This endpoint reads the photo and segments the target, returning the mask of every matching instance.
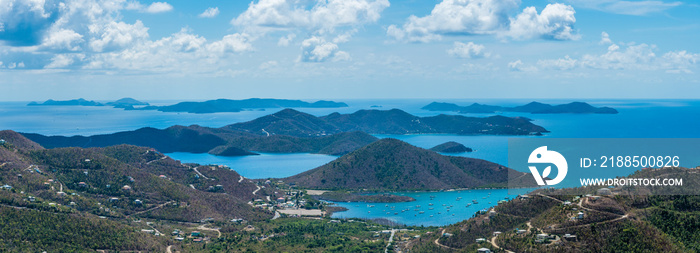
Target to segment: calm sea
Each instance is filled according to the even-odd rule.
[[[0,102],[0,128],[49,135],[90,135],[132,130],[144,127],[164,128],[174,125],[198,125],[212,127],[219,127],[229,124],[251,120],[275,112],[280,109],[208,114],[168,113],[153,111],[128,111],[107,107],[53,106],[26,106],[27,102]],[[700,138],[700,100],[585,100],[595,106],[611,106],[621,113],[613,115],[583,114],[542,114],[504,113],[505,116],[523,116],[533,119],[533,123],[540,125],[552,131],[544,136],[531,138]],[[495,205],[497,201],[511,196],[504,190],[473,190],[457,192],[416,193],[400,193],[416,198],[416,202],[391,204],[387,207],[382,204],[354,203],[339,203],[350,211],[337,213],[335,217],[352,217],[385,218],[409,225],[442,225],[454,223],[470,217],[477,211]],[[258,156],[226,158],[205,154],[171,153],[171,157],[182,161],[206,164],[221,164],[229,166],[245,177],[252,178],[285,177],[317,167],[333,160],[333,156],[310,154],[265,154]],[[459,155],[483,159],[502,164],[507,164],[507,148],[509,136],[406,135],[376,135],[381,138],[397,138],[419,147],[428,148],[449,141],[455,141],[472,148],[474,152]],[[335,112],[350,113],[360,109],[387,109],[398,108],[419,116],[430,116],[448,112],[429,112],[419,108],[435,100],[429,99],[408,100],[343,100],[351,106],[346,108],[314,109],[301,108],[297,110],[320,116]],[[528,103],[533,100],[468,99],[464,100],[437,100],[465,105],[475,102],[486,104],[510,106]],[[567,103],[573,100],[536,100],[545,103]],[[171,104],[178,101],[159,101],[155,104]],[[471,116],[484,117],[490,114],[465,114]],[[478,204],[466,205],[476,199]],[[447,212],[445,206],[452,206]]]

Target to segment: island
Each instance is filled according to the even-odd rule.
[[[327,101],[321,100],[311,103],[299,100],[276,99],[272,99],[250,98],[252,99],[237,100],[223,99],[211,100],[200,102],[181,102],[173,105],[161,106],[149,106],[138,108],[125,108],[128,110],[155,110],[163,112],[177,112],[198,113],[237,112],[245,110],[256,109],[283,108],[334,108],[349,107],[346,103],[341,102]]]
[[[506,187],[509,177],[518,178],[529,181],[529,185],[536,185],[532,177],[521,177],[527,173],[517,172],[498,164],[479,159],[462,157],[446,156],[414,146],[399,140],[390,138],[385,138],[347,154],[335,160],[317,168],[283,179],[286,182],[293,183],[300,187],[312,189],[337,190],[359,190],[364,189],[378,191],[395,191],[442,190],[462,188],[497,187]]]
[[[432,148],[429,150],[441,153],[461,153],[470,152],[474,151],[472,149],[465,146],[463,144],[452,141],[444,143],[443,143],[436,146]]]
[[[326,116],[318,117],[292,109],[285,109],[276,113],[245,122],[229,125],[219,128],[211,128],[194,125],[190,126],[174,126],[163,129],[159,129],[147,127],[136,130],[90,136],[48,136],[31,133],[21,133],[26,137],[48,148],[66,147],[104,147],[121,144],[127,144],[150,147],[164,153],[178,152],[203,153],[225,156],[235,156],[254,155],[258,152],[273,153],[314,153],[334,155],[343,155],[378,140],[370,134],[413,134],[432,133],[520,135],[538,134],[548,131],[540,126],[531,123],[528,118],[496,116],[482,118],[468,117],[457,115],[441,115],[430,117],[417,117],[397,109],[384,111],[376,110],[363,110],[350,114],[333,113]]]
[[[420,109],[432,111],[449,111],[463,113],[486,113],[509,112],[519,112],[535,114],[561,114],[565,113],[578,114],[617,114],[618,111],[609,107],[596,107],[584,102],[574,102],[566,104],[554,105],[546,104],[532,101],[532,102],[522,106],[508,107],[487,105],[476,103],[466,106],[461,106],[451,103],[434,102],[423,107]]]
[[[115,108],[127,108],[132,109],[136,106],[148,106],[149,103],[139,101],[132,98],[123,98],[116,101],[111,102],[103,103],[96,102],[92,100],[89,101],[80,97],[79,99],[58,101],[50,99],[42,103],[32,102],[29,103],[28,106],[112,106]]]

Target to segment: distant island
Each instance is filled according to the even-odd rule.
[[[547,132],[543,127],[532,124],[528,118],[496,116],[483,118],[469,117],[457,115],[441,115],[430,117],[417,117],[397,109],[385,111],[373,110],[363,110],[350,114],[335,113],[322,117],[318,117],[291,109],[284,110],[246,122],[233,124],[219,128],[211,128],[194,125],[190,126],[173,126],[165,129],[143,128],[137,130],[90,136],[48,136],[31,133],[21,133],[26,137],[48,148],[66,147],[104,147],[123,144],[151,147],[165,153],[175,152],[206,153],[223,156],[237,156],[254,155],[258,152],[275,153],[315,153],[335,155],[343,155],[378,140],[372,134],[425,134],[430,133],[463,134],[526,135]]]
[[[70,100],[58,101],[50,99],[42,103],[35,102],[31,102],[26,105],[31,106],[104,106],[104,104],[90,100],[90,101],[80,98],[78,99]]]
[[[139,101],[132,98],[123,98],[113,102],[101,103],[81,98],[79,99],[59,101],[50,99],[42,103],[34,102],[30,102],[27,106],[112,106],[116,108],[122,108],[126,110],[155,110],[163,112],[177,112],[198,113],[237,112],[248,110],[278,108],[335,108],[348,107],[347,103],[321,100],[312,103],[299,100],[277,99],[267,99],[255,98],[240,100],[221,99],[198,102],[181,102],[173,105],[159,106],[153,106],[146,102]]]
[[[474,151],[472,149],[467,147],[462,144],[452,141],[441,144],[429,149],[433,151],[441,153],[459,153],[470,152]]]
[[[294,183],[298,186],[313,189],[342,190],[360,190],[364,189],[380,191],[430,190],[442,190],[460,188],[493,187],[506,187],[509,176],[519,175],[516,180],[522,180],[530,185],[536,185],[532,177],[522,177],[528,173],[517,172],[498,164],[479,159],[462,157],[446,156],[414,146],[399,140],[390,138],[385,138],[343,156],[329,163],[314,169],[283,179],[285,182]]]
[[[561,114],[565,113],[578,114],[617,114],[618,111],[609,107],[596,107],[584,102],[574,102],[566,104],[554,105],[547,104],[536,102],[532,102],[525,105],[513,107],[508,107],[489,105],[474,103],[468,106],[461,106],[451,103],[434,102],[421,108],[422,110],[437,111],[450,111],[462,113],[485,113],[508,112],[520,112],[536,114]]]
[[[523,135],[540,134],[548,131],[542,127],[531,123],[531,119],[520,117],[512,117],[496,116],[481,118],[456,115],[440,115],[428,117],[417,117],[399,109],[383,110],[360,110],[354,113],[348,114],[333,113],[325,116],[319,117],[291,109],[286,109],[279,112],[247,122],[238,123],[221,127],[225,129],[242,131],[262,135],[318,136],[343,132],[360,131],[372,134],[393,134],[397,135],[414,134],[430,134],[435,133],[464,135],[477,134],[508,135]]]
[[[334,108],[349,107],[346,103],[341,102],[327,101],[321,100],[311,103],[299,100],[275,99],[268,99],[253,98],[249,99],[239,100],[220,99],[201,102],[182,102],[174,105],[162,106],[148,106],[140,108],[125,108],[128,110],[156,110],[164,112],[206,113],[229,112],[238,112],[249,109],[285,108]]]

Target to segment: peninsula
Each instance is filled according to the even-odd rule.
[[[481,104],[476,103],[466,106],[461,106],[451,103],[434,102],[421,108],[422,109],[432,111],[449,111],[463,113],[485,113],[508,112],[520,112],[536,114],[561,114],[565,113],[580,114],[617,114],[618,111],[609,107],[596,107],[584,102],[574,102],[566,104],[554,105],[547,104],[536,102],[532,102],[525,105],[513,107],[507,107]]]

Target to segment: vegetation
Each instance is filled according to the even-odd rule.
[[[343,156],[323,166],[284,179],[285,182],[291,182],[303,187],[323,189],[358,190],[364,189],[375,190],[436,190],[460,188],[470,188],[488,185],[505,185],[510,169],[484,160],[461,157],[444,156],[434,152],[416,147],[396,139],[386,138]]]
[[[452,141],[444,143],[443,143],[436,146],[432,148],[429,150],[441,153],[459,153],[470,152],[474,151],[472,149],[467,147],[462,144]]]
[[[618,111],[609,107],[594,107],[587,103],[583,102],[574,102],[566,104],[554,105],[547,104],[536,102],[532,102],[522,106],[508,107],[488,105],[474,103],[468,106],[461,106],[450,103],[434,102],[421,108],[421,109],[432,111],[453,111],[463,113],[485,113],[508,112],[526,112],[536,114],[570,113],[585,113],[608,114],[617,114]]]

